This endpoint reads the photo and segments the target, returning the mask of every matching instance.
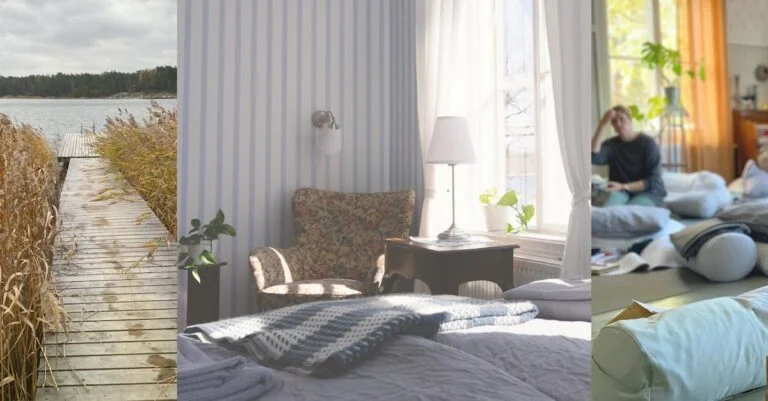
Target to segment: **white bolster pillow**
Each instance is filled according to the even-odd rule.
[[[736,298],[717,298],[690,304],[662,312],[648,318],[617,321],[604,327],[593,341],[592,380],[593,401],[715,401],[761,387],[766,385],[766,357],[768,353],[768,321],[765,312],[768,296],[759,296]]]
[[[742,233],[734,232],[729,232],[718,235],[704,243],[695,257],[689,260],[689,268],[703,276],[709,280],[717,282],[727,282],[740,280],[747,276],[756,266],[758,257],[756,244],[752,238]]]

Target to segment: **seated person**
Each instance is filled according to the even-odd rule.
[[[662,179],[660,151],[654,139],[646,134],[634,130],[630,113],[626,107],[617,105],[606,112],[602,118],[592,139],[592,165],[609,165],[609,180],[605,194],[596,206],[640,205],[662,207],[666,192]],[[601,137],[609,121],[618,135],[601,143]]]

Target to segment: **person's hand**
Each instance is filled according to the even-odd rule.
[[[625,186],[624,184],[612,181],[609,181],[606,190],[609,191],[613,192],[617,192],[625,190]]]
[[[615,116],[615,112],[613,109],[609,109],[603,116],[600,121],[600,125],[604,125],[610,122],[613,117]]]

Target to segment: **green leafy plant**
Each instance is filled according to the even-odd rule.
[[[702,81],[706,80],[706,73],[704,64],[700,62],[694,65],[689,69],[683,69],[680,51],[668,48],[659,43],[648,42],[644,42],[641,51],[641,61],[642,65],[651,70],[658,70],[662,78],[665,87],[678,87],[681,76],[685,75],[692,79],[700,78]],[[642,113],[637,105],[632,105],[628,107],[632,116],[636,120],[641,121],[645,119],[651,120],[661,115],[667,105],[667,99],[663,96],[654,96],[648,99],[648,108],[647,113]]]
[[[201,226],[201,221],[195,218],[191,220],[191,224],[192,228],[186,236],[182,236],[179,240],[179,244],[189,247],[198,245],[205,241],[210,241],[217,240],[222,235],[227,235],[233,237],[237,234],[234,227],[229,224],[225,223],[225,217],[223,212],[219,210],[214,218],[207,224]],[[197,282],[200,284],[199,269],[204,268],[212,268],[225,266],[227,262],[217,262],[210,249],[204,249],[197,255],[192,255],[188,252],[180,252],[178,261],[180,269],[184,269],[189,270]]]
[[[500,197],[496,188],[493,188],[480,195],[480,201],[483,205],[490,206],[496,206],[511,207],[514,211],[517,219],[516,226],[510,222],[507,222],[507,233],[513,232],[517,229],[524,231],[528,229],[528,224],[533,218],[535,211],[534,206],[530,204],[524,205],[520,204],[518,196],[516,192],[511,190],[504,193]]]

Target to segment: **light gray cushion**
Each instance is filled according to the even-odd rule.
[[[689,268],[712,281],[723,282],[741,280],[754,269],[757,261],[757,249],[754,241],[748,235],[737,232],[727,232],[710,239],[702,245],[696,256],[689,260]]]
[[[627,206],[605,207],[592,207],[592,236],[603,238],[631,238],[654,233],[664,228],[668,222],[670,217],[670,211],[663,208],[632,205]]]
[[[591,299],[591,279],[569,281],[558,279],[545,279],[531,282],[509,290],[504,293],[504,298],[508,300],[549,300],[560,301],[587,300]]]
[[[531,302],[536,305],[539,311],[537,318],[542,319],[565,321],[591,321],[591,300],[574,300],[568,301],[546,300],[532,300]]]
[[[665,206],[678,215],[683,217],[704,218],[710,218],[716,215],[718,211],[731,202],[732,194],[726,187],[710,190],[699,190],[682,193],[670,193],[664,200]]]
[[[760,168],[754,161],[750,159],[746,163],[742,173],[743,197],[754,199],[757,198],[768,198],[768,172]]]
[[[766,385],[765,359],[768,354],[768,297],[746,295],[737,298],[723,297],[694,303],[662,312],[648,318],[623,320],[605,326],[593,341],[592,365],[592,400],[649,401],[716,401]]]

